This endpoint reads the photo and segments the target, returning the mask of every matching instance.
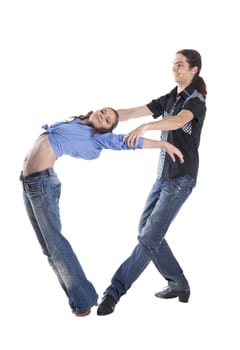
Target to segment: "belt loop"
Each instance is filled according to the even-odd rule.
[[[23,177],[24,179],[23,175],[23,171],[21,171],[19,178],[20,181],[23,181]]]
[[[53,169],[52,168],[48,168],[47,171],[48,172],[48,176],[54,175],[53,174]]]

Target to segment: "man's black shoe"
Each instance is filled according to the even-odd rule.
[[[103,298],[101,302],[98,307],[97,311],[97,315],[106,315],[110,314],[114,311],[116,304],[116,303],[112,296],[108,294],[106,294]]]
[[[168,299],[174,298],[178,297],[180,302],[182,302],[187,303],[189,299],[190,295],[190,289],[185,289],[181,290],[173,289],[169,286],[167,286],[164,290],[157,293],[155,293],[155,296],[159,298]]]

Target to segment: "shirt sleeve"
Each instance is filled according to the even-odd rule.
[[[163,115],[164,110],[166,109],[166,105],[169,94],[162,96],[157,99],[152,100],[151,102],[146,105],[153,114],[153,118],[156,118],[162,115]]]
[[[103,134],[96,134],[94,137],[96,144],[97,147],[100,148],[115,150],[128,150],[141,149],[143,148],[143,144],[144,138],[140,137],[137,145],[133,147],[128,146],[123,140],[124,135],[123,134],[105,133]]]
[[[183,109],[190,110],[193,114],[196,119],[200,120],[205,116],[206,110],[206,106],[205,102],[201,100],[197,97],[193,97],[186,101],[186,102],[183,107]]]

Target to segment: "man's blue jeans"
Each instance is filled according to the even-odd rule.
[[[120,266],[113,276],[111,281],[111,285],[106,289],[105,294],[111,294],[116,302],[125,294],[132,284],[140,275],[151,261],[152,261],[162,276],[167,280],[169,285],[176,289],[189,289],[188,283],[179,264],[173,254],[165,238],[168,229],[173,220],[181,207],[192,191],[196,181],[191,176],[184,176],[172,179],[157,179],[147,199],[144,210],[140,218],[138,240],[139,242],[128,259]]]
[[[25,177],[21,176],[21,180],[23,185],[23,196],[26,210],[43,252],[48,258],[50,264],[57,276],[60,283],[68,298],[69,304],[71,308],[79,312],[83,312],[91,308],[97,302],[98,296],[92,283],[88,281],[80,264],[71,246],[65,237],[61,234],[61,225],[59,209],[59,203],[61,188],[61,184],[56,174],[53,169],[46,169],[48,170]]]

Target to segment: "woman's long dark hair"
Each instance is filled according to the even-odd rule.
[[[115,121],[111,127],[106,129],[107,128],[94,128],[97,134],[98,133],[104,133],[111,132],[115,129],[118,124],[119,120],[119,116],[118,112],[114,109],[110,107],[107,107],[112,110],[116,116],[116,120]],[[70,117],[70,119],[75,119],[77,118],[83,121],[84,120],[89,120],[89,119],[93,112],[94,113],[93,111],[89,111],[86,115],[82,115]]]
[[[185,49],[177,51],[177,54],[181,54],[186,57],[188,63],[190,67],[191,68],[196,67],[198,68],[198,72],[195,75],[192,82],[197,90],[203,95],[204,99],[206,99],[207,93],[206,83],[205,82],[203,78],[199,76],[202,67],[202,63],[201,56],[196,50],[190,49]]]

